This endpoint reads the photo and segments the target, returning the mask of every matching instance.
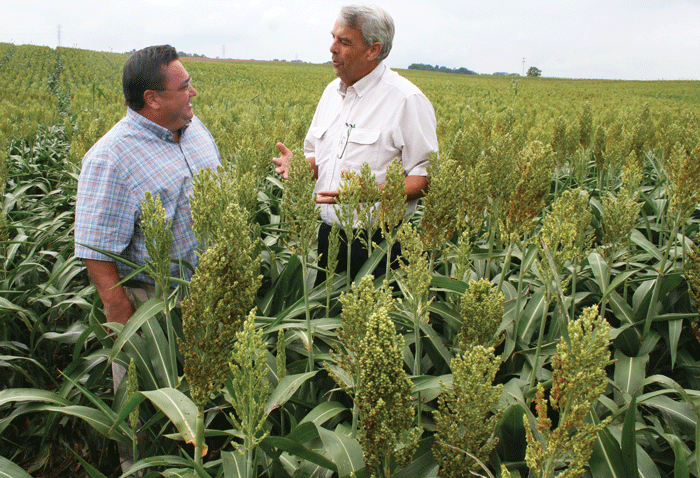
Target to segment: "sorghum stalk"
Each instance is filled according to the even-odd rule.
[[[438,399],[438,410],[433,413],[436,426],[436,440],[433,446],[433,455],[439,466],[439,475],[443,477],[458,478],[466,475],[466,470],[476,471],[487,458],[498,442],[498,438],[493,438],[494,431],[502,415],[503,409],[495,410],[500,398],[503,385],[492,385],[501,362],[500,358],[494,356],[494,348],[477,345],[468,345],[466,349],[456,356],[451,363],[453,378],[451,391],[442,383],[442,392]]]
[[[674,218],[670,236],[658,267],[658,276],[655,282],[651,300],[648,307],[643,334],[644,339],[650,329],[655,312],[660,293],[662,279],[666,272],[665,268],[672,248],[676,243],[676,236],[679,229],[696,207],[700,193],[700,144],[698,144],[692,152],[680,143],[676,143],[668,159],[664,165],[669,181],[670,196],[669,207],[669,214]]]
[[[387,244],[386,259],[386,280],[390,283],[391,265],[391,252],[396,241],[394,232],[403,219],[406,209],[405,180],[404,181],[405,174],[404,169],[398,161],[394,160],[387,167],[387,172],[386,181],[381,190],[381,196],[379,208],[379,223],[383,237]]]
[[[154,199],[148,190],[142,205],[142,226],[145,239],[145,245],[150,259],[146,261],[147,270],[154,280],[156,287],[155,295],[163,300],[168,343],[172,345],[168,349],[168,359],[173,370],[176,368],[176,337],[170,313],[170,303],[169,298],[170,288],[171,264],[170,251],[173,242],[172,219],[165,219],[165,212],[159,196]],[[172,382],[169,386],[175,386]]]
[[[455,234],[459,234],[465,226],[464,207],[463,203],[467,201],[465,197],[466,173],[464,169],[455,159],[432,157],[428,167],[428,176],[430,180],[430,186],[423,200],[424,204],[424,213],[420,233],[425,250],[431,251],[431,261],[435,252],[451,243]]]
[[[535,218],[541,213],[546,197],[549,193],[554,165],[551,148],[538,141],[532,141],[522,150],[518,154],[514,166],[518,179],[512,190],[504,193],[505,209],[505,216],[501,221],[500,228],[508,242],[508,247],[496,291],[500,291],[506,274],[509,268],[513,249],[522,236],[533,230],[536,224]]]
[[[301,153],[293,154],[289,167],[289,179],[286,184],[282,204],[282,208],[292,240],[285,242],[293,254],[297,255],[301,264],[305,311],[308,358],[308,364],[307,368],[309,372],[315,369],[313,332],[311,328],[310,303],[309,301],[308,258],[314,244],[318,210],[313,192],[314,186],[313,174],[309,168],[308,162]]]
[[[347,171],[342,173],[342,177],[338,195],[336,199],[335,209],[341,229],[345,232],[347,248],[346,261],[346,290],[350,290],[350,285],[352,281],[351,272],[351,246],[355,239],[359,237],[361,230],[356,227],[357,223],[357,217],[356,212],[361,208],[361,187],[359,174]]]
[[[245,321],[243,329],[236,334],[236,339],[231,356],[231,379],[229,387],[232,405],[236,415],[231,414],[231,418],[234,424],[244,435],[243,451],[246,459],[246,478],[252,478],[256,476],[255,467],[255,449],[270,432],[264,431],[266,421],[265,404],[269,397],[269,385],[267,377],[267,370],[266,347],[262,338],[263,334],[262,329],[256,330],[255,323],[255,310],[252,310]]]
[[[365,457],[365,462],[373,476],[388,478],[392,476],[392,461],[395,457],[397,468],[403,468],[409,463],[415,451],[421,431],[420,427],[409,431],[413,421],[414,413],[411,393],[412,385],[403,368],[403,337],[396,334],[395,326],[389,315],[389,310],[385,306],[376,308],[368,317],[366,323],[366,333],[360,343],[357,364],[360,370],[360,381],[356,398],[359,407],[362,424],[362,431],[359,438]],[[408,431],[408,440],[402,444],[402,435]]]
[[[458,336],[458,344],[462,352],[466,352],[470,347],[478,345],[485,347],[497,346],[501,339],[496,335],[503,318],[504,308],[504,296],[502,292],[496,290],[490,281],[483,279],[477,281],[472,281],[468,284],[467,289],[462,297],[460,305],[460,313],[462,321],[462,327]]]
[[[225,382],[230,370],[226,359],[237,332],[252,306],[261,281],[259,273],[260,255],[256,241],[248,234],[239,232],[248,230],[248,222],[244,212],[235,204],[230,204],[222,219],[228,227],[220,229],[207,250],[200,255],[199,265],[190,283],[190,297],[182,302],[183,340],[178,340],[184,359],[184,374],[190,386],[190,395],[200,411],[204,409],[211,394],[219,391]]]
[[[138,374],[135,362],[132,357],[130,360],[127,377],[127,396],[126,400],[129,401],[134,394],[138,391]],[[139,422],[139,409],[137,406],[129,415],[129,423],[131,428],[134,433],[134,438],[132,444],[132,454],[134,463],[138,460],[138,443],[137,430]]]
[[[330,303],[333,290],[333,280],[338,262],[338,256],[340,237],[340,231],[337,224],[335,222],[331,227],[331,231],[329,235],[328,256],[327,261],[325,286],[326,290],[326,307],[327,315],[330,314]]]
[[[364,244],[368,252],[368,257],[372,255],[373,244],[372,237],[379,226],[377,222],[378,211],[376,206],[381,198],[381,191],[374,175],[368,163],[363,163],[361,169],[359,177],[360,189],[360,203],[361,207],[357,210],[358,222],[358,226],[364,233],[360,235],[360,239]]]
[[[560,279],[560,272],[568,261],[573,265],[573,277],[575,278],[578,261],[588,250],[592,241],[592,235],[589,229],[592,215],[588,208],[588,194],[583,192],[579,189],[565,190],[552,204],[551,211],[545,218],[540,235],[538,245],[540,252],[540,270],[545,286],[545,306],[549,304],[553,288],[562,290],[566,288],[570,279]],[[545,307],[540,328],[540,334],[536,351],[536,359],[531,378],[531,386],[535,383],[537,366],[541,350],[547,307]],[[567,309],[560,294],[555,294],[559,301],[560,308],[564,316]],[[574,304],[575,289],[571,291],[572,301],[572,312]]]
[[[326,368],[329,374],[348,395],[355,397],[361,381],[358,359],[362,352],[360,344],[364,336],[367,318],[374,310],[380,308],[393,309],[393,299],[385,281],[383,287],[377,291],[374,290],[372,275],[367,275],[360,280],[359,284],[353,283],[350,290],[341,294],[340,301],[342,305],[341,317],[341,326],[338,331],[337,336],[339,347],[332,349],[329,353],[346,375],[353,378],[351,384],[346,383],[326,364]],[[354,437],[357,431],[359,410],[356,398],[353,407],[352,433]]]
[[[405,223],[399,228],[398,237],[402,247],[402,255],[400,261],[400,267],[404,275],[398,280],[403,296],[400,307],[412,323],[414,335],[414,343],[415,351],[413,369],[413,374],[417,376],[422,374],[421,368],[422,352],[421,323],[428,321],[428,308],[432,300],[428,298],[431,279],[431,273],[428,260],[423,250],[421,241],[417,231],[410,223]],[[422,406],[420,392],[418,398],[417,422],[418,427],[422,427]]]
[[[610,363],[609,340],[610,325],[598,315],[597,307],[592,307],[584,310],[580,318],[568,324],[569,341],[561,340],[557,346],[557,353],[552,360],[552,385],[549,400],[545,399],[543,385],[538,383],[536,400],[537,420],[536,428],[542,438],[538,440],[531,429],[526,416],[524,417],[527,441],[526,460],[529,468],[541,478],[552,478],[558,469],[567,468],[556,476],[566,478],[577,478],[583,475],[599,431],[606,427],[613,417],[607,417],[598,424],[588,423],[584,420],[607,387],[605,367]],[[548,405],[559,412],[559,422],[556,429],[552,430],[552,422],[547,416]]]

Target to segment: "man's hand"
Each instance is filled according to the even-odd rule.
[[[116,268],[116,263],[107,261],[91,260],[85,258],[85,263],[88,273],[98,292],[102,300],[107,321],[125,324],[135,311],[134,306],[126,296],[121,285],[118,284],[120,280]]]
[[[292,152],[281,142],[279,142],[275,145],[280,152],[280,157],[273,158],[272,160],[275,166],[276,166],[275,171],[276,173],[281,174],[283,179],[287,180],[289,176],[288,175],[289,165],[291,160],[293,156]]]
[[[323,204],[335,204],[339,193],[336,189],[336,191],[318,191],[316,198],[316,203]]]

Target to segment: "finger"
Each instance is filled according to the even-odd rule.
[[[278,142],[276,145],[282,156],[287,156],[291,157],[292,153],[282,142]]]

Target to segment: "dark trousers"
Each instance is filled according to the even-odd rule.
[[[321,256],[318,265],[320,269],[317,274],[316,285],[325,281],[326,275],[325,271],[328,263],[328,255],[329,237],[332,229],[329,225],[322,223],[319,229],[318,238],[318,252]],[[353,241],[351,245],[351,253],[350,274],[353,279],[368,259],[368,252],[362,241],[358,238]],[[347,236],[341,228],[337,259],[338,258],[337,268],[335,272],[344,272],[347,268],[347,249],[348,245]],[[382,276],[386,274],[386,252],[372,273],[375,278]],[[392,270],[398,267],[397,258],[401,253],[400,245],[397,241],[392,247],[391,256],[391,266]],[[384,240],[380,229],[373,234],[372,241],[377,244],[381,244]],[[361,233],[367,234],[363,230]]]

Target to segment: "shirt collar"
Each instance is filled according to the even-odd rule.
[[[167,129],[157,124],[143,116],[129,107],[127,109],[127,118],[131,121],[139,125],[143,129],[153,134],[161,140],[174,142],[173,133]],[[190,120],[180,131],[180,139],[191,122]]]
[[[353,88],[358,96],[360,97],[381,78],[386,69],[385,65],[382,60],[373,70],[348,88],[341,80],[338,89],[339,94],[344,97],[349,88]]]

